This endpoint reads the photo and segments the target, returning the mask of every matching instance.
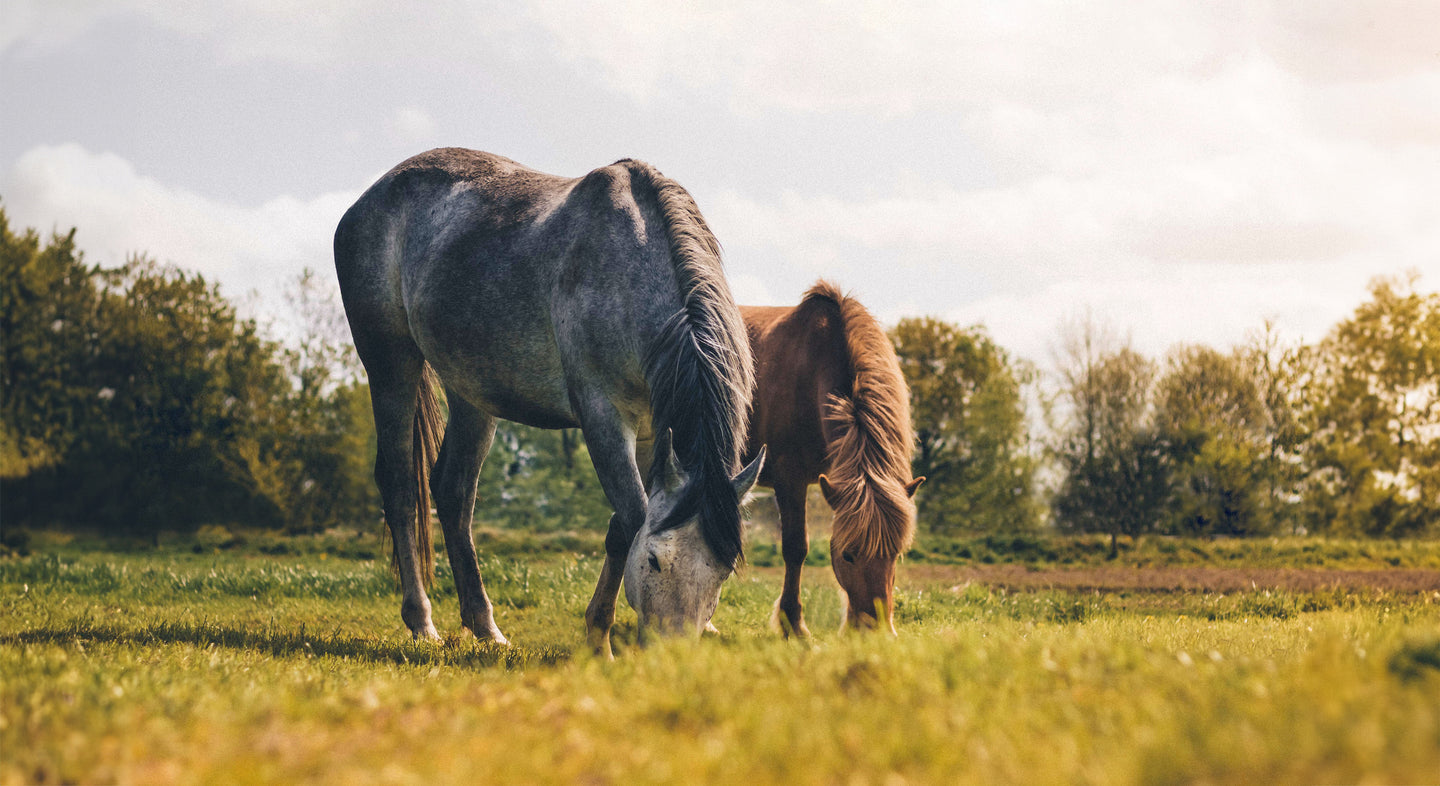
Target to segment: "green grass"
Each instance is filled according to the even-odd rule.
[[[1270,568],[1382,569],[1394,567],[1440,569],[1440,541],[1412,540],[1367,540],[1314,537],[1268,537],[1216,540],[1154,536],[1118,539],[1116,556],[1111,556],[1108,536],[1079,536],[1067,537],[1020,534],[953,538],[921,535],[907,557],[913,561],[943,564],[1002,564],[1015,563],[1051,567],[1075,567],[1117,564],[1136,567],[1196,566]]]
[[[904,584],[897,600],[899,639],[837,635],[840,606],[825,568],[807,571],[805,601],[814,641],[780,642],[765,627],[780,580],[777,571],[754,566],[727,583],[717,621],[721,636],[636,647],[633,615],[622,605],[614,664],[584,655],[582,614],[599,567],[597,539],[573,543],[492,534],[483,571],[512,648],[481,644],[458,631],[456,600],[443,571],[433,596],[443,644],[413,643],[401,626],[390,572],[347,536],[295,541],[281,551],[253,536],[240,543],[174,541],[156,550],[108,550],[36,536],[29,555],[0,561],[0,783],[423,783],[427,782],[1086,783],[1435,782],[1440,771],[1440,594],[1251,592],[1238,594],[1025,592]]]

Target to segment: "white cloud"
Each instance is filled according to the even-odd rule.
[[[696,95],[719,97],[743,122],[774,125],[776,139],[797,140],[795,119],[821,117],[842,137],[849,118],[953,117],[930,144],[972,150],[978,172],[968,182],[922,171],[896,174],[889,139],[837,146],[861,154],[838,161],[826,186],[745,187],[691,181],[728,252],[736,297],[744,302],[793,302],[795,280],[834,275],[888,318],[919,311],[990,323],[998,337],[1040,360],[1059,320],[1087,305],[1132,331],[1151,350],[1182,339],[1230,342],[1269,315],[1309,338],[1362,299],[1367,278],[1417,267],[1427,287],[1440,285],[1440,72],[1433,31],[1440,28],[1440,4],[1423,0],[1268,0],[1081,4],[1052,2],[778,3],[744,0],[701,7],[651,0],[619,4],[577,0],[535,0],[510,10],[454,0],[428,6],[424,13],[378,0],[227,0],[178,6],[154,0],[7,3],[0,47],[55,45],[109,17],[139,14],[168,29],[214,42],[222,57],[341,67],[357,58],[464,58],[477,47],[509,46],[547,79],[589,78],[626,97],[684,115]],[[13,218],[80,226],[83,245],[114,257],[140,249],[253,286],[296,261],[327,270],[329,233],[351,194],[240,208],[147,180],[121,159],[64,146],[33,149],[16,164],[3,190]],[[436,129],[430,114],[406,97],[385,124],[390,137],[423,145]],[[513,114],[523,123],[565,122],[542,100]],[[745,150],[697,150],[695,156],[743,155]],[[925,150],[903,150],[908,162],[927,160]],[[617,101],[615,125],[632,109]]]
[[[408,143],[420,143],[434,136],[435,129],[435,123],[431,116],[421,108],[408,106],[397,110],[388,123],[389,130],[401,140]]]
[[[539,0],[528,5],[531,17],[554,37],[562,53],[595,64],[616,87],[639,97],[652,96],[669,81],[731,90],[738,103],[807,110],[845,108],[896,111],[939,105],[986,106],[1007,101],[1027,105],[1080,107],[1179,75],[1205,75],[1257,53],[1309,78],[1342,80],[1358,73],[1370,79],[1433,68],[1433,30],[1440,28],[1440,5],[1409,0],[1357,4],[1331,0],[1324,2],[1106,3],[1004,2],[959,4],[946,2],[775,3],[746,0],[697,8],[658,0],[642,0],[619,5],[591,0]]]
[[[1166,270],[1147,269],[1143,266],[1120,266],[1108,274],[1047,281],[1037,288],[1010,291],[943,310],[939,316],[963,325],[984,324],[993,337],[1011,352],[1046,367],[1052,359],[1066,322],[1087,314],[1116,329],[1138,349],[1157,358],[1178,343],[1202,343],[1221,348],[1240,344],[1271,319],[1286,341],[1315,341],[1366,298],[1365,286],[1372,276],[1399,273],[1399,269],[1369,267],[1346,260],[1323,264],[1277,264],[1226,267],[1217,275],[1213,266],[1186,265]]]
[[[1427,213],[1411,211],[1389,225],[1399,235],[1378,235],[1365,228],[1375,219],[1364,211],[1369,192],[1334,194],[1321,218],[1344,228],[1347,211],[1359,211],[1363,242],[1338,244],[1327,254],[1301,231],[1298,244],[1277,243],[1287,254],[1220,265],[1137,253],[1150,239],[1143,232],[1151,223],[1123,220],[1134,205],[1162,204],[1187,192],[1127,194],[1118,186],[1051,179],[1020,187],[974,192],[918,188],[900,197],[860,202],[788,193],[771,202],[756,202],[732,190],[709,202],[712,223],[730,247],[731,286],[738,302],[759,305],[795,302],[800,291],[776,293],[772,278],[735,260],[762,257],[839,278],[887,321],[926,312],[963,324],[984,323],[1004,347],[1043,364],[1062,320],[1088,310],[1131,334],[1140,348],[1157,356],[1177,341],[1233,344],[1270,317],[1291,337],[1316,338],[1363,299],[1366,280],[1412,267],[1422,271],[1427,287],[1440,283],[1440,220],[1419,228]],[[282,287],[307,265],[329,277],[332,229],[359,190],[303,200],[282,196],[251,207],[217,202],[148,178],[119,156],[61,144],[25,152],[0,184],[13,225],[80,229],[79,243],[93,261],[116,265],[132,252],[144,252],[219,280],[232,297],[257,289],[273,314]],[[1226,236],[1249,242],[1244,225],[1225,226],[1226,213],[1200,198],[1198,207],[1168,204],[1169,213],[1214,223],[1196,233],[1206,258],[1223,256]],[[881,249],[901,260],[894,267],[846,276],[839,262],[866,258]],[[1411,169],[1418,190],[1435,171]],[[988,293],[960,296],[975,281]]]
[[[161,0],[7,0],[0,50],[12,47],[45,49],[62,46],[90,29],[116,18],[139,16],[164,29],[213,42],[219,55],[230,60],[264,60],[312,65],[334,64],[353,57],[393,58],[421,51],[434,55],[462,52],[477,38],[503,28],[479,4],[457,0],[427,3],[421,12],[410,6],[378,0],[211,0],[195,3],[179,3]]]
[[[6,174],[0,189],[13,227],[35,227],[41,231],[78,229],[77,243],[91,261],[114,267],[136,252],[198,272],[220,283],[228,297],[242,297],[254,290],[274,314],[284,287],[307,266],[332,277],[331,238],[340,217],[360,192],[328,193],[307,201],[281,195],[254,207],[222,203],[163,184],[136,171],[128,161],[111,153],[96,153],[73,144],[37,147],[24,153]]]
[[[944,184],[871,199],[849,200],[830,195],[787,192],[763,201],[731,190],[711,200],[710,210],[730,236],[777,246],[800,258],[842,245],[890,249],[921,266],[938,258],[979,259],[1075,273],[1100,260],[1134,257],[1158,262],[1256,263],[1336,259],[1364,248],[1376,254],[1440,255],[1431,229],[1440,222],[1440,150],[1381,150],[1340,144],[1298,143],[1289,148],[1262,150],[1146,170],[1112,171],[1084,178],[1040,177],[1013,186],[962,191]]]
[[[1131,331],[1140,347],[1157,355],[1179,340],[1229,345],[1272,317],[1287,334],[1314,340],[1363,300],[1368,279],[1416,268],[1428,287],[1440,286],[1440,155],[1434,147],[1379,148],[1346,141],[1298,140],[1291,145],[1148,169],[1110,170],[1084,177],[1041,176],[1015,185],[962,191],[944,184],[907,188],[894,195],[852,200],[829,195],[787,192],[766,200],[727,190],[709,202],[714,224],[737,258],[783,259],[792,267],[838,277],[855,288],[887,320],[918,312],[989,325],[997,339],[1023,356],[1043,362],[1060,319],[1086,309]]]
[[[27,44],[33,47],[52,47],[64,42],[92,27],[109,14],[111,3],[94,3],[88,4],[56,2],[45,0],[12,0],[0,8],[0,52],[18,44]]]
[[[847,3],[750,0],[700,5],[651,0],[533,0],[503,8],[472,0],[439,0],[419,11],[382,0],[213,0],[199,4],[156,0],[12,0],[6,3],[0,46],[58,46],[90,28],[122,15],[138,16],[181,34],[212,37],[226,56],[305,63],[334,62],[359,56],[456,53],[478,45],[527,47],[538,31],[555,55],[583,64],[619,91],[646,100],[676,85],[720,90],[742,109],[909,111],[938,105],[983,110],[1003,105],[1077,111],[1098,105],[1104,110],[1119,96],[1144,100],[1158,88],[1211,77],[1248,62],[1267,62],[1303,81],[1335,83],[1396,79],[1435,68],[1434,30],[1440,29],[1440,5],[1425,0],[1196,2],[1169,0],[1140,4],[1124,2],[1058,3],[1050,0],[968,3],[928,0],[899,4],[874,0]]]
[[[772,293],[764,281],[758,276],[746,273],[736,274],[732,272],[728,276],[731,292],[736,303],[747,305],[767,306],[781,304]]]

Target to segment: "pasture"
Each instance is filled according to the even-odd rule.
[[[604,550],[596,535],[528,537],[481,532],[482,569],[510,649],[462,636],[453,584],[443,566],[432,595],[442,644],[414,643],[398,617],[399,592],[374,538],[237,539],[221,532],[134,550],[41,537],[28,554],[0,560],[0,782],[17,783],[421,783],[438,782],[669,783],[1089,783],[1436,782],[1440,775],[1440,587],[1423,587],[1440,562],[1440,545],[1295,541],[1142,543],[1106,562],[1096,541],[923,542],[899,570],[896,639],[838,635],[841,610],[827,566],[807,570],[803,596],[814,639],[781,641],[766,628],[781,581],[772,543],[751,543],[752,564],[727,583],[715,621],[721,635],[635,647],[633,613],[622,604],[615,629],[616,662],[600,662],[584,653],[584,614]],[[1422,585],[1375,587],[1316,583],[1294,590],[1267,588],[1262,575],[1245,589],[1126,587],[1115,577],[1129,570],[1241,565],[1418,577]],[[1112,589],[986,583],[983,567],[1036,577],[1105,567]]]

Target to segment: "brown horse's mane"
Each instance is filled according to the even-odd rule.
[[[839,308],[853,379],[850,396],[830,395],[827,401],[825,419],[832,437],[827,448],[828,467],[827,478],[832,491],[829,500],[836,511],[831,547],[867,558],[896,556],[909,547],[914,535],[914,507],[905,486],[912,476],[910,462],[913,439],[908,392],[893,345],[881,326],[861,303],[848,297],[834,285],[821,279],[807,292],[802,303],[813,298],[830,300]]]

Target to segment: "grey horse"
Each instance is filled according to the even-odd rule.
[[[368,189],[340,220],[334,242],[337,275],[354,342],[368,375],[377,432],[376,474],[403,592],[401,618],[415,637],[437,638],[425,587],[433,571],[428,508],[433,495],[460,601],[461,622],[479,638],[504,643],[480,575],[470,528],[480,470],[500,418],[540,428],[580,427],[613,512],[606,538],[606,558],[586,616],[588,643],[607,658],[621,579],[643,628],[696,634],[707,625],[741,553],[739,502],[757,479],[764,455],[739,470],[753,385],[752,359],[743,322],[722,273],[718,244],[688,192],[646,163],[626,159],[573,179],[539,173],[498,155],[446,147],[401,162]],[[440,385],[450,414],[441,441]]]

